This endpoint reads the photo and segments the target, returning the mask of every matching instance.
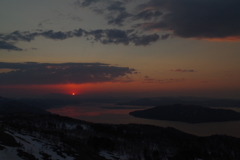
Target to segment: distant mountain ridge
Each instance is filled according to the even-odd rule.
[[[143,98],[130,101],[117,103],[119,105],[131,105],[150,106],[154,106],[171,105],[178,104],[193,105],[197,105],[213,107],[240,107],[240,100],[230,99],[221,99],[202,97],[158,97],[154,98]]]

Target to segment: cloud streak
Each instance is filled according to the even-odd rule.
[[[162,12],[149,9],[147,10],[145,10],[139,13],[133,17],[134,20],[138,20],[141,19],[146,21],[153,20],[155,17],[155,19],[158,18],[164,14]]]
[[[154,83],[159,84],[168,83],[183,82],[185,81],[185,78],[181,78],[179,79],[175,78],[167,79],[154,79],[148,78],[143,80],[145,81],[141,83]]]
[[[183,69],[185,70],[180,69],[177,69],[173,70],[170,71],[174,72],[178,72],[183,73],[188,72],[192,73],[193,72],[197,72],[194,70],[189,70]]]
[[[135,69],[131,69],[127,67],[120,67],[112,66],[108,64],[100,63],[61,63],[57,64],[53,63],[38,63],[34,62],[16,63],[12,63],[0,62],[0,69],[13,69],[9,72],[0,73],[0,85],[30,85],[35,84],[39,85],[60,84],[77,84],[90,83],[113,82],[127,82],[123,80],[118,80],[122,77],[126,77],[129,74],[135,73]],[[129,82],[129,77],[125,79]]]
[[[185,81],[185,78],[178,78],[164,79],[155,79],[151,78],[148,76],[144,76],[144,81],[141,83],[154,83],[158,84],[169,83],[181,82]]]
[[[107,21],[109,25],[124,26],[127,20],[130,22],[138,20],[143,20],[147,21],[152,20],[156,20],[163,14],[162,12],[149,9],[138,13],[132,12],[134,11],[129,11],[128,7],[129,6],[127,5],[134,1],[130,0],[83,0],[81,1],[79,0],[74,4],[79,7],[84,8],[89,7],[87,8],[95,12],[100,13],[105,16],[105,18]]]
[[[91,40],[93,39],[94,42],[99,42],[103,44],[119,44],[128,45],[132,43],[137,46],[141,46],[139,45],[145,46],[155,42],[163,38],[156,34],[146,35],[145,34],[141,35],[137,32],[132,29],[130,30],[111,29],[107,29],[103,30],[103,29],[87,31],[83,29],[80,28],[76,30],[64,32],[60,31],[55,32],[52,30],[45,31],[41,30],[37,30],[37,31],[32,33],[28,32],[25,32],[15,31],[9,34],[0,34],[0,49],[3,49],[19,51],[23,50],[19,48],[8,42],[12,41],[16,42],[20,41],[24,41],[28,42],[33,41],[36,37],[41,36],[49,39],[56,40],[63,40],[74,37],[86,37]]]

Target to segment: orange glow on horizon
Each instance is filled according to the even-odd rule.
[[[204,38],[208,41],[212,41],[223,42],[239,42],[240,40],[240,36],[235,36],[233,37],[218,38]]]
[[[162,83],[153,83],[131,82],[127,83],[115,82],[96,83],[78,84],[69,84],[47,85],[16,85],[0,86],[0,94],[9,95],[22,95],[26,96],[43,95],[51,93],[58,93],[65,94],[73,96],[79,95],[80,96],[137,96],[146,97],[162,95],[174,95],[178,96],[181,95],[185,95],[201,93],[203,94],[212,92],[217,94],[220,91],[225,91],[229,90],[236,91],[240,89],[240,84],[236,88],[236,83],[225,83],[228,81],[209,81],[208,83],[204,83],[199,80],[186,80],[182,82]]]

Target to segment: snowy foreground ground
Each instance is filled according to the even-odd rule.
[[[10,135],[21,145],[17,147],[8,146],[4,145],[0,142],[0,146],[3,147],[0,151],[0,160],[34,160],[32,159],[41,160],[74,160],[76,159],[72,156],[68,155],[62,148],[63,144],[61,143],[55,144],[41,138],[37,138],[36,136],[32,136],[20,133],[14,133],[10,131],[5,131],[5,133]],[[107,160],[125,160],[129,159],[129,155],[122,153],[124,154],[119,154],[119,153],[103,150],[99,152],[99,155]],[[144,159],[143,157],[140,159]]]
[[[46,160],[75,160],[75,158],[65,153],[61,146],[63,146],[63,144],[59,143],[57,145],[46,140],[32,136],[20,133],[14,133],[10,131],[9,131],[4,132],[14,137],[14,139],[22,146],[15,147],[3,145],[0,141],[0,146],[3,147],[0,151],[0,160],[24,160],[29,159]],[[121,155],[117,153],[103,150],[99,152],[99,155],[107,159],[108,160],[117,160],[115,159],[122,160],[127,160],[129,156],[125,154]]]
[[[233,160],[240,159],[240,139],[224,135],[215,135],[207,137],[200,137],[188,134],[169,127],[166,128],[148,125],[133,124],[121,125],[98,124],[50,114],[46,115],[30,114],[10,114],[0,117],[0,160],[188,160],[208,160],[212,159],[223,160]]]
[[[80,159],[76,157],[80,156],[82,155],[78,155],[77,151],[76,151],[69,153],[69,149],[64,143],[56,141],[54,141],[50,138],[42,137],[42,135],[35,132],[30,134],[29,132],[24,131],[18,132],[15,130],[0,130],[5,134],[11,137],[16,142],[17,146],[12,145],[5,144],[7,143],[2,143],[0,138],[0,160],[75,160]],[[103,160],[126,160],[130,157],[126,154],[120,154],[116,152],[104,150],[101,150],[97,152],[97,155]],[[64,126],[64,129],[70,130],[74,130],[75,129],[77,125],[72,123],[71,124],[62,122],[61,125],[57,125],[59,126]],[[88,131],[90,130],[90,126],[85,124],[80,124],[79,122],[78,126],[80,126],[83,130]]]
[[[15,139],[21,146],[17,147],[13,147],[2,145],[0,142],[0,145],[4,147],[4,149],[0,151],[0,159],[3,160],[21,160],[30,159],[31,156],[33,158],[31,159],[45,160],[43,159],[60,160],[74,160],[74,157],[72,157],[68,155],[61,150],[61,144],[57,144],[57,145],[42,139],[35,137],[27,135],[17,133],[13,133],[8,131],[4,133],[6,133],[14,137]]]

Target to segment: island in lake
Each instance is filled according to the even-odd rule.
[[[206,107],[198,106],[194,105],[190,105],[174,104],[176,105],[159,106],[152,108],[149,109],[130,112],[129,114],[135,117],[150,119],[163,120],[174,121],[178,121],[190,123],[199,123],[212,122],[229,121],[233,121],[240,120],[240,113],[237,112],[232,110],[222,109],[214,109]]]

